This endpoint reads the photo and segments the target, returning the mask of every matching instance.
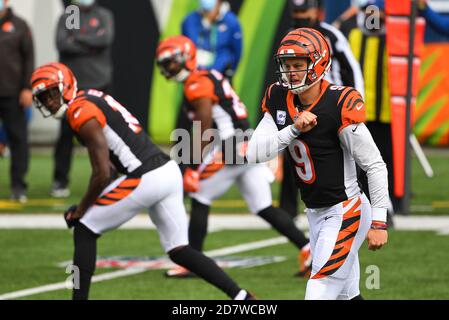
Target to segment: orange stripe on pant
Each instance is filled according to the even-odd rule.
[[[112,190],[98,199],[95,203],[97,205],[101,205],[101,206],[113,204],[123,199],[131,193],[139,184],[141,180],[140,178],[133,178],[129,179],[126,179],[120,183],[117,187]]]
[[[204,170],[201,174],[200,176],[200,180],[203,180],[208,178],[212,176],[224,167],[226,165],[223,163],[212,163],[208,165],[207,165]]]
[[[344,213],[342,223],[332,254],[326,263],[311,279],[319,279],[330,275],[336,272],[344,263],[349,253],[360,224],[361,207],[361,199],[359,196],[353,206],[347,207],[354,199],[347,200],[343,203],[343,207],[346,212]]]

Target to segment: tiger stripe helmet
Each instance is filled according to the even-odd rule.
[[[176,80],[174,81],[182,82],[187,78],[189,74],[197,68],[196,53],[196,48],[194,43],[188,38],[179,34],[178,36],[173,36],[163,40],[159,44],[156,53],[156,61],[161,72],[166,78]],[[175,61],[180,67],[173,71],[169,66]]]
[[[299,28],[289,32],[282,40],[280,45],[274,57],[277,68],[276,73],[280,83],[297,94],[307,90],[312,86],[320,81],[329,70],[331,66],[331,50],[328,42],[320,32],[312,28]],[[296,85],[291,84],[289,74],[293,72],[298,72],[298,70],[292,71],[287,71],[284,67],[284,62],[288,59],[296,59],[301,58],[307,59],[307,72],[300,84]]]
[[[66,102],[70,101],[76,97],[77,91],[77,81],[72,71],[64,64],[56,62],[52,62],[43,65],[34,70],[31,78],[31,82],[34,105],[40,110],[44,117],[47,117],[51,115],[42,103],[38,98],[39,94],[51,88],[58,88],[61,95],[61,107],[67,107]]]

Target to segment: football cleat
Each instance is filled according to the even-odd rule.
[[[295,275],[296,277],[300,277],[309,278],[311,273],[312,267],[312,256],[309,245],[307,248],[301,250],[299,254],[298,255],[299,270]]]
[[[165,276],[168,278],[193,278],[197,277],[196,274],[181,266],[175,266],[174,268],[170,269],[165,272]]]

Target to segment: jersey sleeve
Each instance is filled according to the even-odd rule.
[[[74,101],[70,106],[67,112],[67,120],[73,130],[78,133],[80,129],[85,123],[91,119],[96,119],[100,124],[103,129],[106,124],[106,119],[104,114],[96,104],[84,98]]]
[[[263,113],[269,112],[270,111],[268,106],[271,96],[271,92],[274,85],[275,84],[271,84],[266,90],[264,96],[264,97],[262,101],[261,108]]]
[[[340,132],[341,130],[350,125],[353,124],[365,122],[366,118],[366,110],[364,101],[360,93],[356,89],[348,87],[342,93],[339,99],[338,104],[341,108],[341,125],[338,131]]]
[[[211,99],[216,104],[219,100],[215,93],[214,83],[210,79],[205,76],[197,76],[185,83],[184,88],[184,93],[188,101],[191,102],[198,99],[207,98]]]

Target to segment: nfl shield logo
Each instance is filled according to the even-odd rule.
[[[281,110],[277,110],[277,117],[276,121],[278,125],[285,125],[286,119],[286,112]]]

